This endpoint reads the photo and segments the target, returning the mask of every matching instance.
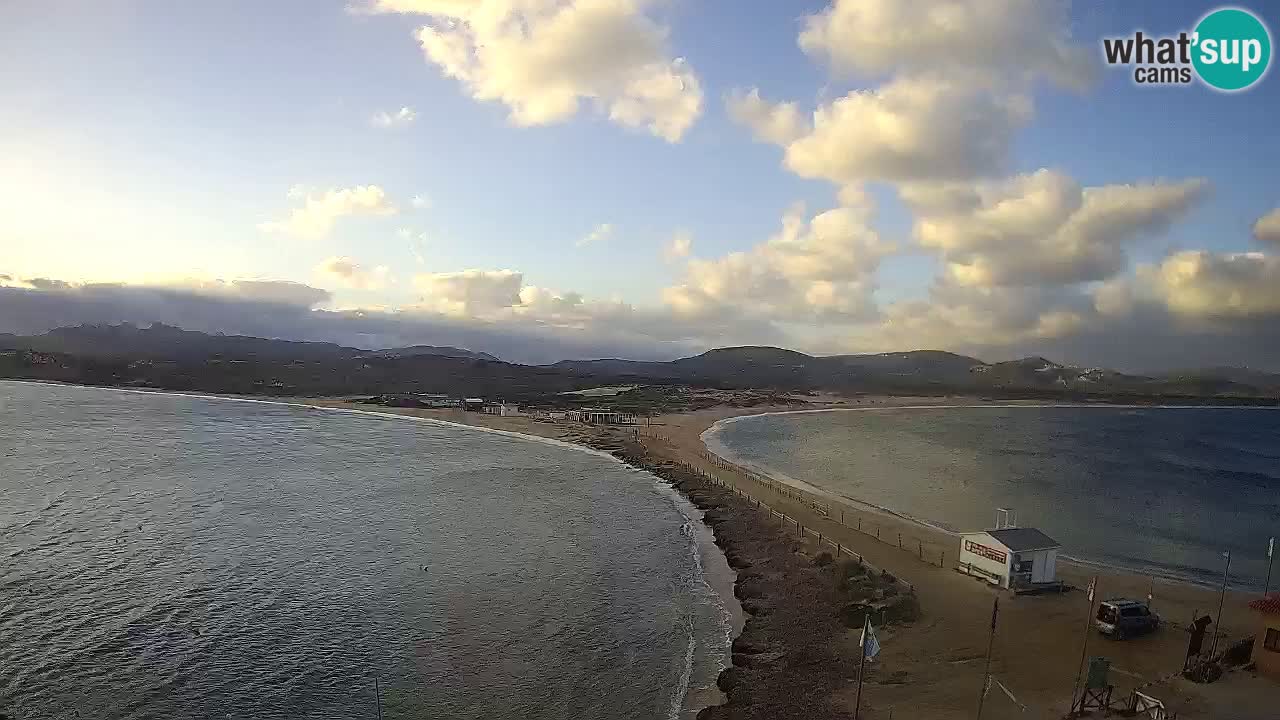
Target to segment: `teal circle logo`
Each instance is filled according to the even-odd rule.
[[[1197,25],[1193,39],[1192,62],[1199,76],[1205,83],[1218,90],[1232,92],[1248,88],[1261,79],[1268,68],[1271,55],[1271,37],[1264,23],[1250,12],[1236,8],[1222,8],[1209,13]]]

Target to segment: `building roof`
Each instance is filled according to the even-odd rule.
[[[985,532],[1014,552],[1023,551],[1059,548],[1061,544],[1037,529],[1031,528],[1004,528],[1006,529],[990,530]]]
[[[1255,600],[1249,603],[1249,607],[1254,610],[1267,614],[1280,614],[1280,593],[1274,593],[1262,599]]]

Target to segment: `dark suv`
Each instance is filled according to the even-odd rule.
[[[1121,639],[1153,631],[1159,627],[1160,619],[1158,615],[1150,611],[1146,604],[1126,599],[1114,599],[1101,602],[1096,616],[1095,625],[1101,633],[1115,639]]]

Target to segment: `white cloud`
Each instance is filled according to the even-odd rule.
[[[425,265],[427,248],[430,243],[430,236],[427,232],[422,232],[406,227],[401,227],[396,232],[397,236],[408,242],[410,251],[418,265]]]
[[[896,249],[868,227],[866,210],[843,207],[823,212],[806,221],[803,207],[797,206],[784,217],[782,232],[745,252],[736,252],[714,260],[690,260],[681,283],[664,291],[665,302],[680,315],[697,317],[735,312],[771,320],[807,322],[851,322],[875,315],[873,274],[882,259]]]
[[[999,174],[1007,165],[1012,136],[1032,117],[1030,101],[1023,96],[967,87],[932,78],[899,78],[873,91],[853,92],[817,110],[806,133],[786,145],[785,161],[788,168],[802,177],[826,179],[844,186],[870,180],[903,181],[964,179],[976,176]]]
[[[1253,234],[1256,239],[1261,242],[1270,244],[1280,246],[1280,207],[1265,215],[1256,222],[1253,227]]]
[[[575,243],[579,247],[585,247],[603,241],[607,240],[612,237],[615,228],[609,223],[598,224],[590,233],[580,239]]]
[[[1063,86],[1080,89],[1090,86],[1099,68],[1095,54],[1073,43],[1067,31],[1071,24],[1066,2],[1056,0],[836,0],[822,12],[806,18],[798,43],[805,52],[828,62],[836,71],[881,75],[902,71],[964,73],[987,79],[1042,75]]]
[[[818,108],[811,118],[803,118],[794,103],[770,104],[755,90],[730,96],[729,111],[734,119],[750,128],[758,139],[779,144],[785,149],[785,166],[801,177],[828,180],[843,186],[875,180],[894,182],[967,179],[976,176],[1000,174],[1008,163],[1010,144],[1017,130],[1030,120],[1032,112],[1029,100],[1023,95],[955,84],[938,78],[904,77],[871,91],[856,91]]]
[[[1035,80],[1043,76],[1070,88],[1087,88],[1098,67],[1094,55],[1070,41],[1065,8],[1052,0],[836,0],[823,11],[806,18],[798,42],[808,54],[828,60],[835,70],[888,79],[876,88],[856,90],[820,106],[808,117],[795,102],[769,103],[755,90],[731,93],[727,103],[730,116],[753,131],[755,138],[784,147],[786,167],[801,177],[828,180],[844,187],[869,181],[902,182],[961,180],[1006,174],[1013,140],[1034,115],[1031,94]]]
[[[345,287],[361,290],[379,290],[385,288],[391,281],[390,268],[386,266],[378,266],[370,269],[365,267],[348,257],[331,257],[322,262],[316,269],[317,274],[325,279],[334,281]]]
[[[390,202],[381,186],[367,185],[341,189],[332,189],[318,194],[297,186],[289,191],[291,199],[298,199],[305,194],[305,201],[302,207],[293,209],[287,219],[262,223],[258,227],[264,231],[283,233],[306,239],[319,239],[328,236],[337,220],[343,217],[360,215],[375,216],[396,214],[397,208]]]
[[[411,205],[416,209],[430,209],[433,205],[433,201],[429,194],[421,193],[413,196],[411,200]]]
[[[1082,188],[1073,179],[1054,171],[1044,170],[994,182],[903,185],[902,196],[916,212],[915,235],[922,246],[942,251],[950,277],[961,285],[1053,285],[1103,280],[1127,268],[1126,246],[1145,234],[1163,229],[1207,194],[1207,183],[1202,180]]]
[[[701,114],[703,96],[699,80],[683,58],[672,57],[667,48],[668,30],[645,14],[649,0],[371,0],[370,11],[427,15],[431,22],[418,30],[417,38],[428,61],[461,83],[477,101],[497,101],[507,105],[513,123],[526,127],[560,122],[576,115],[583,100],[594,103],[616,123],[629,127],[643,127],[671,143],[680,140]]]
[[[432,273],[420,274],[414,277],[414,285],[422,294],[422,307],[442,314],[459,317],[481,318],[490,317],[499,312],[520,304],[520,292],[523,285],[523,273],[510,270],[499,270],[493,271],[473,269],[457,272]]]
[[[733,120],[750,129],[757,140],[784,146],[811,132],[810,123],[802,114],[794,102],[773,104],[763,99],[758,89],[754,88],[747,92],[736,91],[727,96],[726,105],[729,115]]]
[[[202,296],[234,300],[260,302],[289,306],[310,308],[330,300],[331,296],[327,291],[301,283],[289,281],[244,279],[240,280],[198,279],[186,279],[170,282],[169,287],[185,290]]]
[[[675,233],[665,247],[663,252],[665,260],[672,261],[686,258],[692,253],[693,239],[692,234],[685,230],[680,230]]]
[[[1152,292],[1171,311],[1180,315],[1202,318],[1280,318],[1280,257],[1257,253],[1239,253],[1217,254],[1205,251],[1185,251],[1173,254],[1156,267],[1144,266],[1138,272],[1139,293]]]
[[[382,111],[375,113],[371,119],[371,123],[376,127],[381,128],[398,128],[405,127],[413,123],[417,116],[417,112],[406,106],[401,108],[393,113]]]
[[[927,299],[898,301],[884,308],[880,322],[856,330],[848,341],[848,346],[859,351],[897,351],[911,349],[951,349],[963,352],[1049,340],[1070,335],[1086,325],[1088,310],[1083,296],[1051,292],[1041,288],[967,287],[943,279],[931,288]]]

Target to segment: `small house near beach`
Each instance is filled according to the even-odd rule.
[[[1280,680],[1280,593],[1274,593],[1250,603],[1250,608],[1260,615],[1260,625],[1256,635],[1252,655],[1253,660],[1259,673],[1274,680]]]
[[[957,571],[982,578],[1002,588],[1016,591],[1029,591],[1061,586],[1056,577],[1056,561],[1061,544],[1035,528],[1004,527],[995,529],[961,535]]]

